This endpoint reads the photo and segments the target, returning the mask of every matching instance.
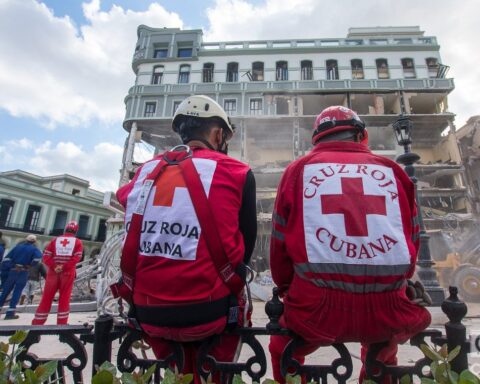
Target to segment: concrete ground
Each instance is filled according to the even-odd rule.
[[[56,338],[52,336],[44,336],[40,343],[31,348],[31,352],[35,353],[43,358],[57,358],[67,356],[70,352],[69,347],[58,342]],[[473,304],[468,304],[468,313],[464,323],[467,327],[468,334],[480,334],[480,304]],[[332,360],[338,356],[336,350],[330,347],[324,347],[307,357],[307,363],[316,364],[329,364]],[[418,349],[405,345],[401,345],[398,354],[400,364],[411,364],[423,355]],[[96,312],[74,312],[70,314],[69,324],[81,324],[88,323],[93,324],[96,318]],[[264,311],[265,302],[254,301],[253,326],[263,326],[269,321]],[[352,355],[354,368],[354,372],[349,382],[357,382],[360,368],[360,360],[359,362],[360,349],[359,345],[355,343],[346,344]],[[20,318],[16,320],[4,320],[0,320],[0,325],[26,325],[30,324],[33,317],[33,313],[29,313],[21,312],[22,308],[20,306],[19,311]],[[432,315],[432,328],[443,329],[443,324],[449,320],[445,317],[440,308],[430,308]],[[477,374],[480,373],[480,354],[476,353],[470,355],[470,360],[471,367]],[[266,352],[268,361],[270,358],[268,351],[268,337],[259,337],[259,340]],[[240,356],[240,361],[245,361],[251,354],[250,347],[245,347]],[[91,365],[87,365],[84,374],[85,383],[89,383],[90,379]],[[56,315],[52,313],[49,317],[46,324],[55,324],[56,319]],[[88,355],[92,357],[92,345],[87,343],[86,347]],[[266,377],[272,377],[271,368],[269,363]],[[118,349],[118,342],[115,342],[113,356],[115,356]]]

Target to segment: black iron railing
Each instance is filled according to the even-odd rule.
[[[112,343],[117,340],[121,343],[115,361],[120,372],[131,372],[137,369],[145,370],[156,363],[156,371],[153,379],[154,383],[159,383],[166,368],[176,365],[180,371],[184,365],[183,344],[175,342],[171,343],[172,353],[164,359],[160,360],[136,355],[135,346],[142,338],[142,334],[123,323],[118,323],[109,315],[102,315],[96,319],[94,326],[48,326],[0,327],[0,336],[12,335],[17,329],[30,330],[29,336],[22,344],[26,349],[17,358],[34,367],[50,359],[40,358],[27,351],[33,344],[41,342],[41,337],[45,335],[58,335],[60,341],[69,345],[73,352],[59,360],[57,377],[65,377],[65,369],[70,370],[75,383],[83,383],[82,373],[89,357],[82,342],[93,344],[93,353],[91,357],[93,371],[105,361],[112,361]],[[264,327],[238,328],[227,332],[240,336],[242,345],[248,345],[253,353],[245,362],[234,363],[218,361],[208,353],[218,341],[219,335],[197,342],[199,350],[196,366],[199,374],[205,379],[211,374],[220,373],[220,383],[228,383],[234,374],[245,374],[253,381],[260,381],[266,374],[268,361],[266,353],[259,340],[259,336],[280,335],[290,335],[294,338],[286,347],[281,360],[281,370],[296,375],[302,375],[319,383],[345,383],[352,378],[353,369],[352,356],[344,343],[331,345],[338,353],[329,364],[319,365],[300,365],[293,357],[293,351],[304,343],[301,338],[280,327],[279,318],[283,310],[282,305],[275,293],[273,299],[266,304],[266,312],[269,317],[269,323]],[[465,327],[461,322],[466,313],[466,305],[458,299],[456,287],[450,287],[450,296],[442,305],[442,309],[450,320],[445,325],[445,334],[438,330],[428,329],[413,337],[409,342],[412,347],[419,348],[424,343],[440,346],[448,343],[449,351],[457,346],[461,347],[460,354],[451,362],[453,370],[460,372],[468,368],[468,355],[470,348]],[[415,378],[429,377],[429,367],[431,360],[427,357],[421,358],[409,365],[389,366],[375,360],[385,344],[379,343],[372,346],[366,358],[366,372],[368,377],[376,382],[381,382],[386,375],[399,379],[406,375]]]

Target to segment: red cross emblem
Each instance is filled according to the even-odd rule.
[[[349,236],[368,236],[367,215],[372,214],[382,215],[386,216],[386,209],[385,196],[371,195],[364,195],[363,182],[362,178],[342,178],[341,179],[342,194],[334,195],[321,195],[321,204],[323,214],[343,214],[345,223],[346,234]]]
[[[64,247],[67,247],[65,246],[71,242],[69,240],[65,238],[65,240],[64,238],[61,242],[60,240],[60,244]]]
[[[182,175],[181,170],[179,166],[170,166],[165,169],[162,176],[157,180],[155,186],[156,188],[153,203],[154,206],[162,206],[171,207],[173,202],[173,198],[175,191],[177,187],[186,187],[185,181]]]

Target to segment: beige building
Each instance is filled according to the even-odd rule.
[[[252,166],[257,180],[260,233],[256,249],[256,268],[266,268],[270,230],[270,219],[277,186],[282,173],[288,163],[310,151],[312,125],[316,115],[326,106],[341,105],[354,109],[367,124],[371,147],[376,153],[395,158],[403,151],[396,143],[391,125],[402,112],[414,122],[413,150],[423,156],[417,167],[423,214],[428,228],[448,230],[470,224],[472,220],[470,199],[467,192],[464,169],[455,136],[454,115],[448,109],[448,95],[454,88],[453,79],[446,77],[448,66],[442,64],[437,38],[427,35],[417,27],[350,28],[346,36],[329,38],[224,42],[203,42],[203,30],[184,30],[168,28],[153,28],[140,25],[132,65],[136,79],[125,99],[126,111],[123,127],[130,135],[124,153],[121,184],[127,182],[138,165],[135,160],[135,147],[147,144],[153,146],[157,153],[179,143],[171,128],[171,120],[176,108],[183,99],[193,94],[205,94],[218,101],[232,118],[238,129],[230,147],[230,154]]]

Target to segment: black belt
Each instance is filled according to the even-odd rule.
[[[228,296],[214,301],[195,304],[191,304],[183,306],[143,306],[135,305],[135,316],[138,322],[154,326],[173,327],[183,327],[194,326],[208,323],[228,315],[232,297]]]

